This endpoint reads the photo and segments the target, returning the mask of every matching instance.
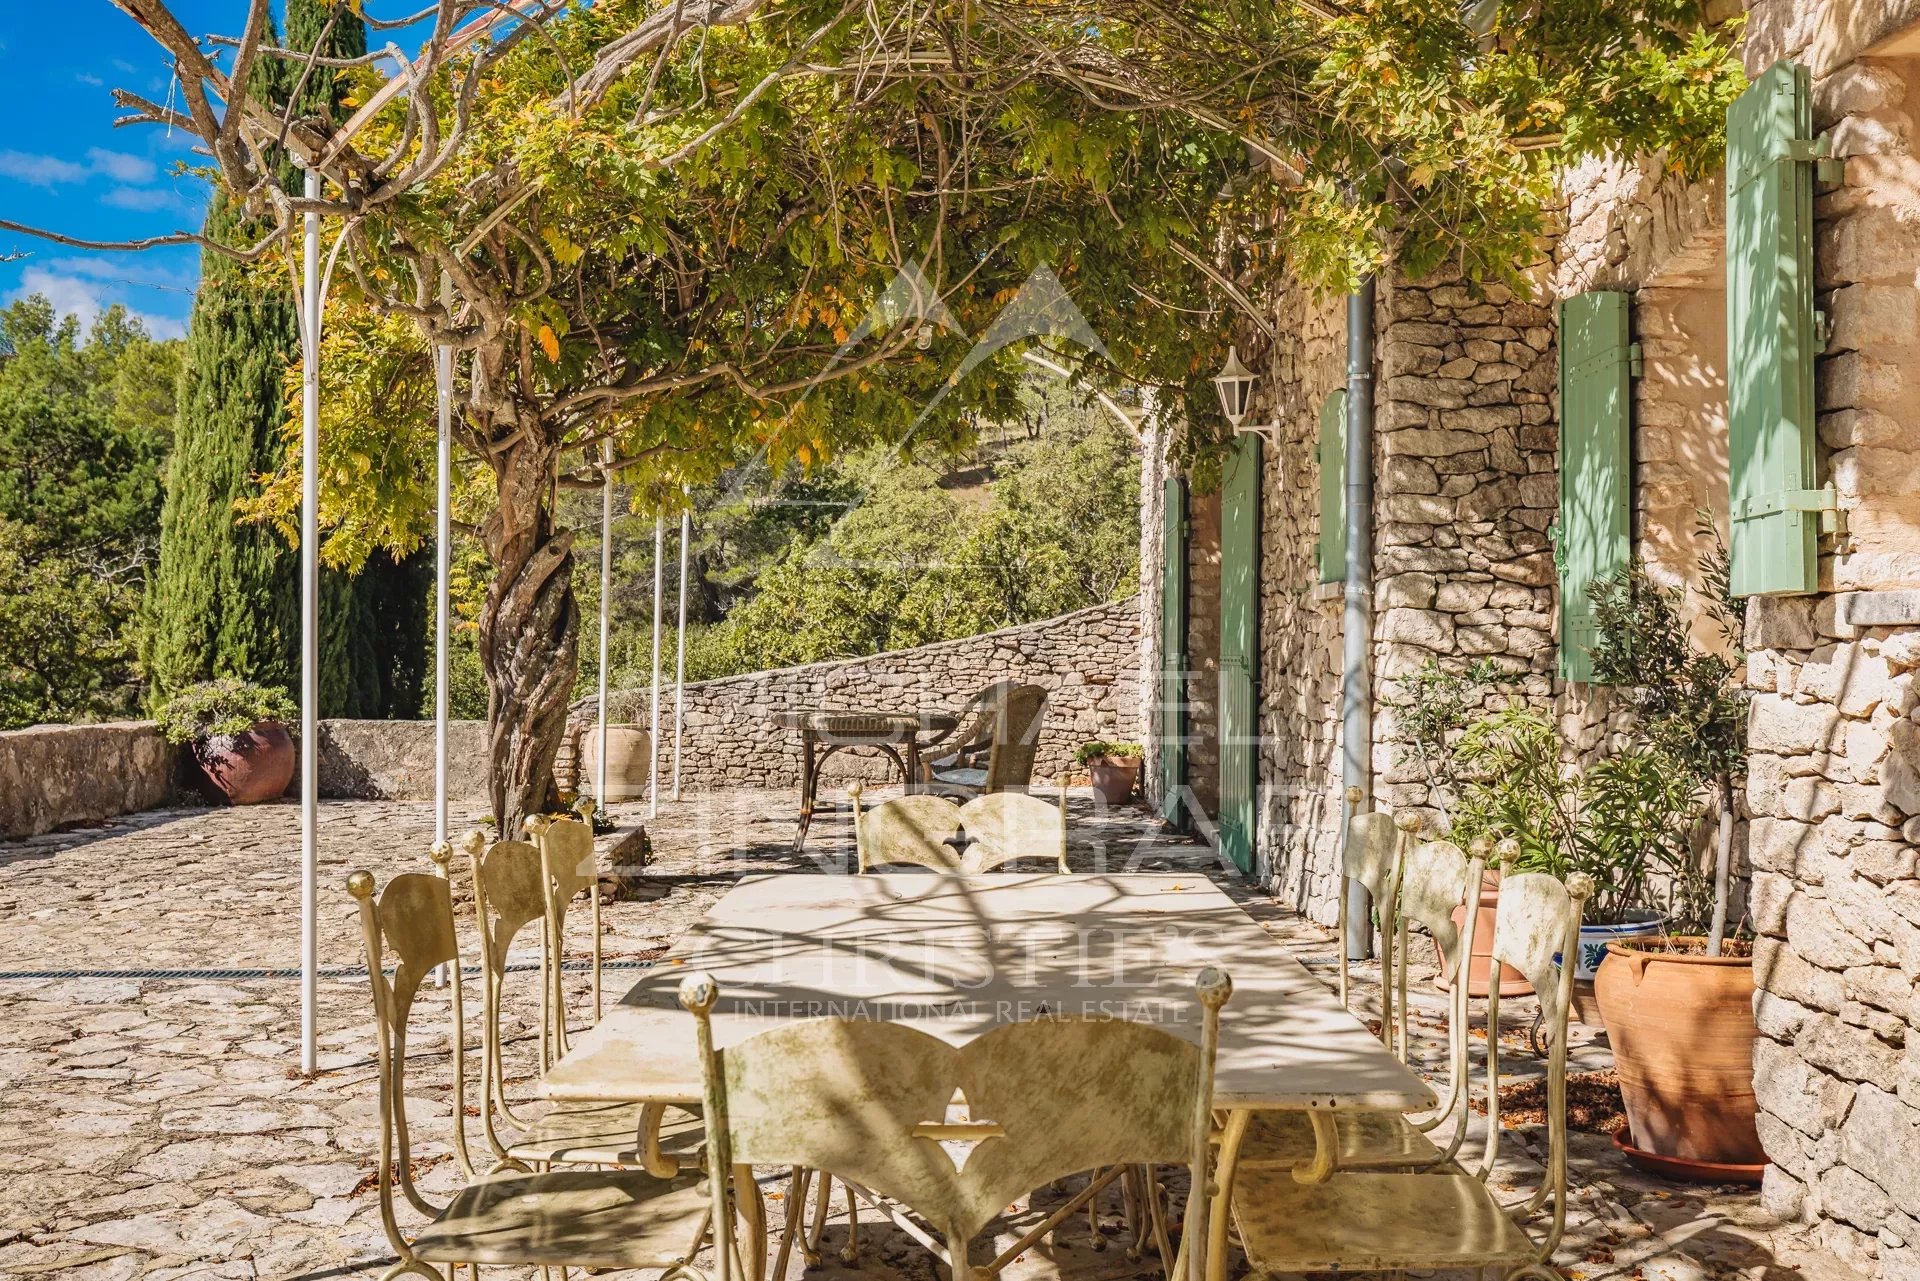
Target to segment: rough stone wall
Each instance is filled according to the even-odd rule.
[[[1327,396],[1345,385],[1344,300],[1293,289],[1276,298],[1273,319],[1277,334],[1264,367],[1254,416],[1283,425],[1280,447],[1263,446],[1260,594],[1259,815],[1256,872],[1276,895],[1317,920],[1337,920],[1337,874],[1342,804],[1340,752],[1341,605],[1339,584],[1320,585],[1316,547],[1320,529],[1317,447],[1321,408]]]
[[[797,735],[772,723],[775,712],[804,708],[957,712],[978,690],[998,680],[1017,679],[1049,688],[1035,776],[1053,776],[1070,768],[1074,751],[1089,739],[1140,741],[1147,731],[1139,674],[1141,611],[1135,598],[991,633],[848,661],[800,666],[686,684],[682,784],[690,788],[798,786]],[[881,780],[898,777],[890,761],[875,751],[841,752],[828,761],[824,778]],[[597,700],[590,697],[573,705],[562,763],[563,783],[571,781],[572,744],[594,724]],[[609,700],[617,719],[644,721],[647,690],[613,691]],[[662,770],[671,770],[672,689],[668,683],[662,697]]]
[[[331,719],[320,721],[319,791],[322,798],[417,801],[434,799],[434,723],[430,721],[399,721]],[[451,801],[484,802],[488,800],[487,774],[488,755],[485,725],[482,721],[461,720],[448,722],[448,790]]]
[[[1815,4],[1764,0],[1751,9],[1746,59],[1751,73],[1786,55],[1809,65],[1815,77],[1815,121],[1846,160],[1844,186],[1816,197],[1816,295],[1833,328],[1817,366],[1822,476],[1836,486],[1845,532],[1823,541],[1820,596],[1755,601],[1749,617],[1752,856],[1760,1041],[1755,1062],[1761,1133],[1772,1161],[1762,1195],[1774,1212],[1808,1219],[1831,1253],[1888,1281],[1920,1279],[1920,881],[1913,848],[1920,839],[1920,732],[1913,678],[1920,660],[1920,416],[1920,294],[1920,171],[1912,152],[1920,3]]]
[[[39,835],[70,824],[92,822],[163,805],[174,795],[180,764],[178,751],[168,744],[151,722],[118,722],[90,725],[50,725],[0,732],[0,839],[18,839]]]
[[[1459,281],[1394,281],[1383,291],[1378,333],[1381,385],[1376,421],[1375,502],[1375,726],[1372,758],[1377,802],[1439,818],[1438,804],[1388,702],[1398,696],[1398,681],[1432,657],[1450,665],[1488,657],[1510,674],[1513,689],[1531,698],[1549,695],[1555,659],[1554,567],[1547,532],[1557,509],[1557,429],[1552,399],[1557,383],[1551,309],[1497,284],[1476,292]]]

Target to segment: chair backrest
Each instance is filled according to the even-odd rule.
[[[955,751],[964,752],[988,749],[994,738],[994,728],[1007,694],[1020,687],[1020,682],[1013,680],[1002,680],[987,685],[972,697],[961,711],[962,729],[950,740]]]
[[[945,1237],[955,1276],[967,1277],[966,1244],[1014,1199],[1061,1176],[1107,1166],[1144,1163],[1189,1166],[1196,1192],[1187,1203],[1186,1241],[1198,1241],[1205,1230],[1206,1168],[1219,1011],[1232,990],[1225,974],[1208,968],[1195,983],[1202,1014],[1199,1044],[1150,1024],[1108,1019],[1044,1018],[1001,1026],[959,1048],[903,1024],[835,1018],[786,1024],[716,1051],[710,1017],[720,995],[712,975],[692,974],[681,986],[681,1002],[695,1015],[703,1063],[710,1180],[715,1189],[714,1223],[732,1224],[723,1191],[728,1170],[751,1165],[801,1166],[820,1170],[897,1200],[929,1221]],[[977,1140],[958,1168],[940,1141]],[[957,1091],[966,1099],[970,1121],[947,1121]],[[716,1249],[720,1281],[728,1281],[728,1249]]]
[[[1509,964],[1527,979],[1539,1001],[1544,1031],[1550,1038],[1547,1077],[1548,1160],[1545,1177],[1527,1208],[1536,1210],[1551,1197],[1554,1217],[1540,1257],[1549,1257],[1564,1231],[1567,1193],[1567,1149],[1566,1084],[1567,1040],[1579,930],[1585,903],[1594,891],[1591,877],[1578,872],[1563,882],[1546,873],[1511,873],[1501,879],[1490,965]],[[1494,1168],[1500,1134],[1498,1036],[1487,1037],[1487,1146],[1480,1173],[1483,1178]],[[1500,983],[1488,983],[1487,1018],[1490,1029],[1499,1026]],[[1516,841],[1501,841],[1499,854],[1503,862],[1519,853]]]
[[[540,923],[541,1030],[539,1064],[543,1071],[559,1053],[554,1025],[564,1014],[555,1010],[559,960],[552,917],[555,895],[539,849],[527,842],[509,839],[491,843],[477,830],[468,832],[459,842],[469,861],[481,957],[483,1078],[482,1131],[496,1157],[504,1155],[505,1147],[497,1129],[499,1117],[524,1130],[530,1119],[516,1112],[505,1090],[504,1043],[501,1026],[503,995],[510,949],[527,925]],[[558,906],[564,914],[565,899]]]
[[[1485,862],[1470,857],[1454,843],[1443,839],[1420,843],[1405,852],[1396,898],[1397,915],[1421,925],[1431,934],[1453,973],[1459,973],[1462,929],[1454,920],[1455,911],[1476,903]],[[1463,917],[1470,928],[1475,916],[1472,912]]]
[[[1350,939],[1351,930],[1362,930],[1370,941],[1372,921],[1364,919],[1358,922],[1349,920],[1349,882],[1363,886],[1370,896],[1385,938],[1393,939],[1395,903],[1405,839],[1392,814],[1379,811],[1353,812],[1348,819],[1342,848],[1337,927],[1340,937],[1338,972],[1338,994],[1344,1006],[1350,1001],[1348,955],[1356,950]],[[1393,1040],[1393,962],[1391,945],[1382,954],[1381,1038],[1390,1047]],[[1347,789],[1348,807],[1356,807],[1364,801],[1364,793],[1357,787]]]
[[[1051,861],[1062,874],[1069,870],[1066,858],[1066,800],[1063,788],[1058,806],[1030,793],[1006,791],[989,793],[970,800],[960,807],[959,820],[968,841],[962,860],[962,871],[983,872],[1017,860],[1030,859]]]
[[[556,964],[564,957],[566,913],[570,904],[584,891],[589,897],[591,918],[591,987],[594,1021],[598,1022],[602,1007],[602,967],[601,906],[597,860],[591,823],[584,819],[557,818],[538,813],[527,817],[525,824],[539,853],[549,892],[548,904],[549,922]],[[565,1024],[562,1018],[557,1024],[561,1047],[567,1043]],[[556,997],[563,997],[564,988],[559,987],[556,970]]]
[[[950,842],[961,832],[961,806],[942,796],[918,793],[892,798],[866,810],[861,806],[862,785],[856,781],[847,788],[853,801],[856,846],[859,870],[863,873],[873,867],[895,864],[917,865],[943,872],[961,871],[963,857]]]
[[[407,1031],[414,1003],[421,986],[437,968],[445,965],[451,991],[452,1014],[454,1143],[457,1162],[468,1179],[475,1175],[465,1141],[463,1007],[459,956],[449,881],[432,873],[405,873],[392,877],[376,899],[373,875],[363,870],[348,876],[347,889],[358,905],[376,1022],[380,1133],[377,1184],[382,1221],[390,1242],[403,1259],[411,1259],[412,1250],[400,1233],[394,1211],[395,1187],[420,1212],[432,1218],[438,1211],[426,1202],[413,1183],[406,1104]],[[388,952],[397,962],[391,981],[383,971]]]
[[[1018,684],[1005,692],[996,709],[984,791],[989,793],[1027,787],[1031,780],[1048,692],[1043,686]]]

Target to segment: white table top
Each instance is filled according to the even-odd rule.
[[[678,1005],[677,988],[689,973],[706,969],[720,984],[713,1029],[722,1048],[786,1020],[832,1015],[904,1021],[958,1046],[1004,1022],[1050,1013],[1148,1019],[1197,1042],[1201,1012],[1191,984],[1205,964],[1225,969],[1235,985],[1222,1017],[1214,1100],[1220,1108],[1351,1108],[1414,1111],[1434,1106],[1432,1090],[1382,1046],[1327,988],[1269,937],[1213,883],[1199,874],[1066,875],[1013,873],[964,876],[909,874],[855,876],[783,874],[746,877],[683,937],[544,1077],[547,1097],[562,1101],[694,1102],[702,1096],[693,1017]]]

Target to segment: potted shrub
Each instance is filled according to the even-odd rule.
[[[255,804],[282,796],[291,781],[298,760],[295,745],[284,724],[298,710],[285,692],[230,677],[189,686],[175,694],[160,710],[157,721],[168,742],[188,747],[207,782],[233,805]]]
[[[1688,813],[1693,825],[1712,825],[1711,864],[1703,867],[1689,845],[1678,850],[1669,867],[1671,912],[1683,933],[1662,939],[1612,942],[1595,988],[1614,1053],[1630,1127],[1615,1140],[1637,1163],[1684,1178],[1758,1181],[1767,1161],[1756,1131],[1752,1060],[1756,1032],[1751,943],[1727,939],[1736,798],[1745,767],[1746,696],[1739,681],[1744,604],[1728,591],[1725,552],[1716,532],[1703,522],[1704,618],[1719,631],[1719,645],[1703,648],[1682,612],[1684,590],[1655,585],[1638,564],[1593,589],[1599,639],[1593,651],[1596,678],[1612,684],[1634,713],[1636,735],[1674,762],[1699,800]]]
[[[1634,747],[1580,770],[1567,763],[1562,741],[1547,713],[1519,702],[1479,720],[1462,735],[1456,754],[1469,779],[1461,787],[1452,825],[1457,840],[1512,838],[1518,848],[1514,870],[1547,872],[1563,879],[1577,872],[1591,876],[1596,888],[1588,903],[1575,961],[1577,979],[1590,980],[1610,940],[1657,934],[1664,929],[1664,914],[1648,906],[1650,881],[1670,864],[1675,848],[1684,844],[1693,788],[1678,768],[1657,750]]]
[[[1110,804],[1124,804],[1130,799],[1137,784],[1142,761],[1142,749],[1138,743],[1093,741],[1083,744],[1076,753],[1076,762],[1088,768],[1092,786]]]

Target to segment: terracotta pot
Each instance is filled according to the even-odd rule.
[[[286,728],[277,721],[258,722],[250,731],[236,736],[208,738],[197,745],[193,754],[202,772],[212,787],[232,805],[250,805],[276,799],[284,794],[293,777],[297,763],[297,750]]]
[[[1469,997],[1485,997],[1489,990],[1488,976],[1492,965],[1492,948],[1499,894],[1499,872],[1490,870],[1484,874],[1478,903],[1472,952],[1469,957],[1467,979]],[[1530,983],[1515,968],[1503,964],[1500,968],[1500,994],[1504,997],[1532,994]],[[1441,972],[1436,984],[1443,990],[1451,989],[1452,976],[1443,956]],[[1465,928],[1465,908],[1456,908],[1452,915],[1455,926]]]
[[[1753,1059],[1756,1025],[1752,1007],[1754,988],[1751,958],[1643,951],[1615,942],[1608,945],[1608,963],[1600,966],[1594,986],[1614,1055],[1634,1146],[1656,1156],[1719,1166],[1763,1165],[1767,1161],[1756,1130]]]
[[[1126,803],[1131,797],[1136,786],[1141,765],[1140,758],[1116,759],[1102,757],[1091,762],[1089,767],[1092,786],[1106,802],[1117,805]]]
[[[607,729],[607,796],[595,797],[601,804],[645,799],[648,789],[650,731],[644,726],[608,724]],[[593,795],[598,785],[598,731],[589,724],[580,737],[580,767],[576,791],[583,795]]]

